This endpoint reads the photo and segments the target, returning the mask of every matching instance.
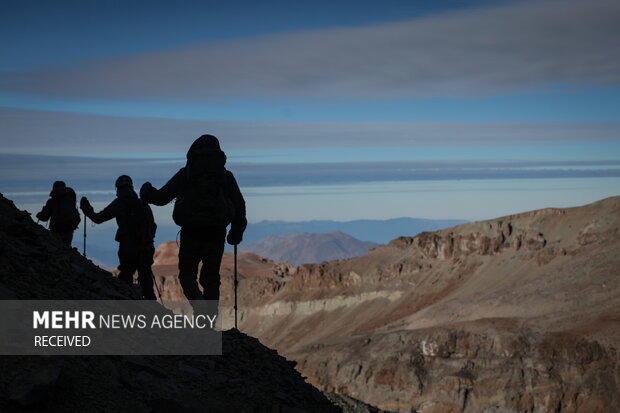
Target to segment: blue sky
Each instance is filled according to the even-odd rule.
[[[31,210],[44,201],[51,180],[64,179],[102,205],[110,198],[114,176],[130,171],[136,178],[160,185],[181,165],[186,149],[197,136],[208,132],[218,136],[248,200],[249,220],[374,219],[401,217],[481,219],[548,206],[576,206],[620,192],[620,4],[614,0],[442,1],[273,2],[216,1],[111,1],[1,2],[0,11],[0,156],[3,160],[0,189]]]
[[[509,3],[505,1],[474,0],[470,1],[438,0],[432,2],[399,0],[382,2],[370,1],[318,1],[309,2],[269,1],[257,2],[232,0],[225,2],[209,0],[178,1],[136,0],[129,2],[95,0],[89,1],[58,1],[32,0],[26,5],[15,2],[3,2],[0,32],[3,38],[11,38],[12,42],[5,42],[2,48],[3,54],[8,53],[11,58],[2,62],[1,70],[20,70],[57,65],[61,66],[89,58],[125,56],[150,51],[170,50],[203,43],[284,33],[294,33],[307,30],[362,26],[423,17],[447,11],[459,10],[495,3]]]

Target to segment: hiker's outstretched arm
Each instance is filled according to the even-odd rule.
[[[92,207],[89,209],[83,209],[85,215],[95,223],[100,224],[116,217],[122,210],[122,206],[119,200],[116,199],[101,211],[99,213],[95,213]]]
[[[179,183],[182,178],[182,174],[184,173],[184,168],[182,168],[162,187],[158,190],[151,186],[151,188],[146,192],[145,197],[147,202],[158,206],[162,206],[167,204],[177,197],[179,188]]]
[[[245,230],[247,225],[245,200],[242,195],[235,178],[233,174],[229,171],[228,173],[229,189],[230,190],[229,195],[234,205],[235,209],[235,216],[231,224],[231,232],[237,232],[242,234]]]
[[[43,222],[48,221],[51,216],[50,200],[48,200],[45,205],[40,212],[35,215],[38,220],[45,221]]]

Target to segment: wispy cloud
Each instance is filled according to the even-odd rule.
[[[611,161],[594,162],[389,162],[363,162],[316,164],[269,164],[265,165],[247,164],[233,165],[241,185],[250,187],[287,186],[350,184],[376,182],[417,181],[517,179],[620,177],[620,161]]]
[[[159,153],[184,153],[194,139],[204,133],[211,133],[221,138],[224,151],[243,151],[277,149],[404,147],[429,146],[519,145],[552,143],[620,141],[620,122],[605,123],[501,122],[479,123],[335,122],[257,121],[202,121],[104,116],[61,112],[36,111],[0,108],[0,153],[100,156],[107,154],[137,155]]]
[[[73,67],[24,73],[5,73],[0,76],[0,89],[8,91],[66,98],[128,99],[204,99],[216,97],[256,97],[292,96],[321,97],[370,97],[475,96],[527,90],[541,86],[569,84],[606,85],[620,83],[620,55],[617,50],[620,33],[620,3],[615,0],[522,1],[514,4],[448,13],[428,18],[363,27],[321,30],[211,43],[192,48],[168,50],[123,57],[86,61]]]
[[[611,159],[596,161],[412,161],[388,162],[290,163],[232,163],[230,167],[242,188],[274,187],[279,186],[297,187],[309,185],[335,185],[377,182],[458,180],[476,179],[483,180],[594,177],[620,177],[620,160]],[[113,183],[119,174],[129,174],[137,187],[147,180],[161,187],[185,162],[163,162],[157,160],[139,159],[111,159],[18,155],[0,155],[0,191],[12,193],[24,193],[24,197],[45,197],[53,180],[63,180],[81,191],[113,191]]]

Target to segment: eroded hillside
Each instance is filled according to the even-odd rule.
[[[354,396],[379,407],[406,412],[413,408],[423,412],[620,412],[620,379],[618,354],[620,330],[620,196],[582,207],[565,209],[546,209],[474,223],[412,237],[402,237],[359,258],[298,267],[295,274],[280,279],[275,289],[263,294],[255,279],[241,284],[242,329],[299,362],[298,369],[319,387]]]

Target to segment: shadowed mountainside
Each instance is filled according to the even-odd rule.
[[[205,412],[336,412],[340,411],[319,391],[305,382],[303,377],[292,368],[296,363],[288,361],[253,338],[235,331],[224,331],[223,336],[223,356],[58,356],[50,357],[0,356],[0,412],[41,412]],[[34,223],[28,214],[17,210],[12,203],[0,195],[0,299],[133,299],[137,297],[131,289],[81,256],[77,251],[65,246],[41,226]],[[358,411],[377,411],[367,407]]]

